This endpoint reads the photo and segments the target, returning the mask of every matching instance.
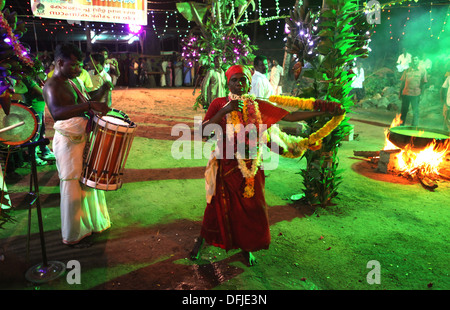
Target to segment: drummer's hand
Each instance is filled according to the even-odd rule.
[[[104,115],[106,115],[110,110],[106,102],[92,101],[90,101],[90,103],[91,109]]]
[[[103,87],[107,88],[108,90],[112,90],[114,86],[112,83],[113,82],[108,81],[105,81],[104,85],[103,83]]]

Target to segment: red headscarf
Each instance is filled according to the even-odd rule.
[[[252,77],[251,71],[245,66],[241,65],[233,65],[227,70],[225,74],[227,78],[227,82],[229,82],[230,79],[234,74],[241,73],[245,74],[249,80],[250,84],[251,83]]]

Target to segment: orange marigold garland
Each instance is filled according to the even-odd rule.
[[[316,150],[320,149],[322,145],[322,140],[332,132],[345,119],[345,112],[340,103],[322,100],[317,100],[313,98],[308,99],[287,96],[271,95],[269,100],[282,106],[293,107],[303,110],[343,113],[342,114],[335,116],[321,128],[306,138],[289,135],[283,132],[276,126],[271,127],[270,131],[272,140],[279,144],[284,150],[282,156],[290,158],[296,158],[302,156],[307,149]]]
[[[244,104],[242,114],[235,111],[227,114],[227,124],[232,125],[234,129],[234,132],[227,130],[227,135],[228,139],[232,139],[235,131],[237,134],[243,126],[247,126],[249,124],[254,124],[258,129],[262,122],[258,104],[253,95],[244,95],[241,97],[230,93],[229,96],[230,100],[243,100]],[[251,165],[248,169],[246,160],[241,156],[237,156],[238,166],[245,180],[246,186],[245,185],[243,196],[246,198],[250,198],[254,196],[254,178],[261,163],[262,146],[267,142],[265,134],[263,137],[260,137],[256,155],[254,159],[251,159]]]
[[[282,156],[290,158],[296,158],[302,156],[307,149],[316,150],[320,149],[322,145],[322,140],[332,132],[342,121],[345,117],[345,112],[339,103],[321,100],[316,100],[312,98],[306,99],[287,96],[271,96],[269,100],[282,106],[295,107],[302,110],[333,112],[342,112],[342,114],[335,116],[329,121],[324,126],[308,137],[304,138],[289,135],[279,130],[278,126],[272,126],[264,136],[259,138],[259,143],[257,150],[256,158],[251,159],[251,164],[249,169],[247,165],[247,160],[237,156],[238,166],[245,180],[245,187],[243,195],[246,199],[254,196],[254,178],[262,161],[261,155],[262,151],[262,145],[266,144],[269,137],[284,149]],[[249,124],[253,124],[257,127],[262,124],[258,103],[253,95],[243,95],[242,97],[229,93],[230,100],[243,100],[244,104],[242,114],[235,111],[227,114],[227,124],[232,125],[235,131],[227,130],[227,137],[232,140],[234,133],[240,132],[241,127]]]

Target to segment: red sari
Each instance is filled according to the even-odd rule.
[[[219,164],[216,179],[216,190],[211,202],[207,204],[204,214],[201,235],[209,244],[228,250],[240,248],[245,251],[250,252],[268,248],[270,243],[270,236],[267,207],[264,190],[265,184],[265,173],[259,168],[254,178],[254,196],[250,198],[243,198],[245,179],[240,170],[236,159],[223,159],[218,159]],[[274,106],[267,102],[258,100],[262,123],[269,127],[280,120],[290,112]],[[211,104],[204,118],[205,122],[212,117],[228,102],[228,97],[215,99]],[[226,117],[219,123],[226,138]],[[218,142],[219,149],[223,144],[222,154],[226,154],[226,143]]]

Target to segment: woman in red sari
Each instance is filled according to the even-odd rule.
[[[208,163],[206,179],[208,185],[208,175],[212,166],[214,173],[209,178],[212,190],[204,214],[200,237],[191,253],[191,258],[197,259],[203,242],[228,250],[235,249],[241,249],[250,266],[257,262],[251,252],[268,249],[271,239],[268,218],[268,212],[264,194],[265,180],[264,172],[258,168],[250,178],[248,174],[255,162],[251,159],[239,161],[235,155],[236,147],[234,138],[231,144],[228,138],[227,128],[230,129],[230,115],[237,115],[243,126],[247,125],[252,118],[257,128],[264,124],[266,129],[281,120],[295,122],[324,114],[324,112],[291,112],[275,106],[266,101],[250,99],[247,95],[251,84],[251,72],[246,66],[236,65],[229,68],[226,73],[230,96],[215,99],[209,107],[202,124],[202,129],[206,129],[208,125],[215,124],[220,126],[223,134],[218,136],[216,156]],[[250,103],[246,106],[243,101],[243,97]],[[210,132],[202,131],[205,136],[209,136]],[[233,152],[227,152],[228,148],[233,148]],[[230,158],[230,153],[234,155]],[[250,188],[250,193],[246,192]]]

